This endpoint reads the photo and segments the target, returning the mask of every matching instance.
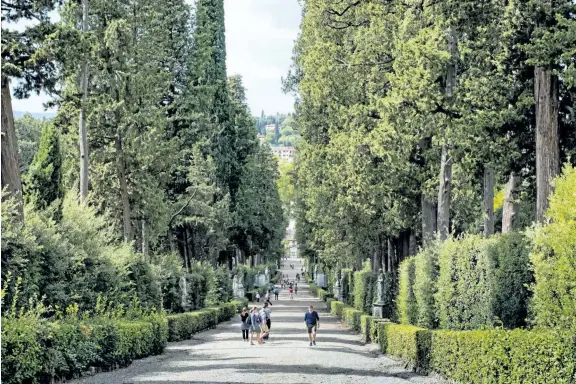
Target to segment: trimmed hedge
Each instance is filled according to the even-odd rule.
[[[416,301],[418,315],[417,322],[413,324],[426,328],[433,329],[438,327],[438,320],[436,312],[436,302],[434,297],[437,291],[437,281],[439,272],[438,255],[440,245],[440,241],[433,241],[425,248],[420,250],[415,257],[415,279],[413,287],[414,296]]]
[[[377,279],[377,274],[365,268],[365,269],[354,273],[354,301],[353,306],[358,310],[368,313],[371,311],[373,301],[374,290]]]
[[[569,331],[537,330],[487,330],[467,331],[429,330],[414,326],[380,322],[374,322],[372,327],[377,329],[372,340],[377,341],[382,352],[402,359],[410,364],[414,369],[423,373],[434,371],[448,378],[462,383],[537,384],[554,383],[563,384],[573,383],[576,379],[576,334]]]
[[[341,317],[343,316],[343,312],[346,306],[345,304],[339,301],[335,300],[331,302],[331,308],[330,306],[331,312],[331,313],[339,317]]]
[[[359,333],[361,330],[361,326],[360,319],[363,313],[363,312],[356,309],[352,307],[347,306],[342,309],[342,320],[347,323],[347,325]]]
[[[360,332],[362,336],[364,341],[367,342],[371,340],[371,330],[373,322],[373,317],[369,315],[363,314],[362,313],[360,320]]]
[[[169,341],[177,341],[189,339],[195,334],[204,330],[215,327],[220,322],[231,319],[234,315],[238,313],[238,308],[246,303],[242,301],[232,301],[221,305],[217,307],[206,308],[198,311],[189,312],[167,316],[169,333],[168,338]]]
[[[7,384],[27,382],[50,382],[53,378],[68,379],[80,376],[91,367],[106,370],[128,365],[135,359],[163,352],[168,338],[168,325],[165,317],[161,314],[150,314],[134,321],[105,317],[105,316],[83,320],[71,318],[53,322],[33,316],[24,316],[17,318],[2,318],[2,382]]]
[[[379,342],[382,352],[402,359],[419,372],[426,373],[429,371],[429,361],[431,342],[431,335],[429,330],[411,325],[403,325],[391,323],[380,323],[378,326],[378,334]]]
[[[415,273],[415,257],[409,257],[400,264],[399,269],[399,292],[397,304],[399,322],[403,324],[416,324],[418,320],[418,307],[414,293]]]
[[[576,335],[573,333],[553,331],[529,331],[517,329],[510,331],[499,330],[477,331],[432,331],[431,366],[437,372],[461,383],[489,383],[512,384],[526,383],[535,384],[567,384],[576,382]]]

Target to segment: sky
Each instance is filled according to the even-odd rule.
[[[263,109],[266,114],[287,113],[293,111],[294,97],[283,93],[281,89],[281,78],[286,76],[291,65],[292,49],[298,34],[301,17],[301,10],[298,0],[224,0],[227,55],[227,69],[228,75],[242,74],[249,106],[253,115],[259,115]],[[56,112],[53,110],[46,111],[41,104],[49,100],[46,94],[34,95],[24,101],[13,98],[13,111],[36,113],[47,112]]]

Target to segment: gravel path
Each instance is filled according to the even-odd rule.
[[[324,303],[310,296],[305,283],[300,283],[298,293],[293,300],[289,299],[287,290],[281,291],[279,301],[273,301],[271,334],[267,344],[251,346],[242,341],[238,316],[231,321],[221,324],[215,329],[197,334],[192,340],[170,343],[162,355],[137,360],[127,368],[99,374],[74,381],[74,383],[171,383],[271,383],[279,384],[312,383],[363,383],[405,384],[410,383],[438,383],[434,378],[420,376],[403,368],[403,363],[382,356],[374,345],[364,345],[359,336],[345,327],[327,311]],[[317,346],[310,347],[303,319],[304,313],[311,303],[319,313],[322,323],[317,336]],[[300,271],[300,262],[295,259],[287,259],[283,273],[293,277]],[[289,269],[289,264],[295,264],[295,270]]]

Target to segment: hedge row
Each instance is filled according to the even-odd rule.
[[[502,324],[506,328],[513,328],[525,325],[530,294],[528,288],[533,279],[529,261],[529,241],[522,233],[497,234],[487,239],[477,235],[468,235],[458,239],[449,239],[439,244],[432,244],[417,255],[404,260],[399,267],[398,315],[401,323],[417,325],[422,327],[461,330],[468,330],[489,327]]]
[[[466,331],[429,330],[411,325],[401,325],[390,323],[373,323],[377,330],[375,334],[382,352],[405,360],[416,370],[424,373],[434,371],[450,379],[464,383],[482,383],[517,384],[522,383],[543,384],[548,383],[567,384],[576,382],[576,334],[566,331],[536,330],[488,330]]]
[[[242,307],[247,306],[247,300],[236,300],[223,304],[217,307],[206,308],[198,311],[189,312],[167,316],[169,333],[168,332],[168,341],[177,341],[189,339],[195,334],[204,330],[215,327],[219,323],[231,319]]]
[[[26,313],[19,317],[3,317],[1,345],[2,353],[2,362],[1,366],[2,382],[7,384],[27,382],[50,382],[54,379],[68,379],[80,376],[91,368],[98,370],[108,370],[129,365],[135,359],[162,353],[168,340],[172,341],[181,340],[198,332],[214,326],[219,322],[227,320],[234,316],[240,308],[247,305],[247,300],[236,300],[217,307],[191,312],[168,316],[158,313],[152,313],[130,320],[103,315],[85,319],[73,315],[59,321],[49,321],[32,312]]]
[[[324,301],[328,298],[328,294],[326,290],[323,289],[318,287],[315,283],[314,284],[313,282],[309,284],[309,289],[311,294],[318,297],[319,298]]]
[[[358,310],[368,313],[371,311],[377,278],[377,274],[369,270],[370,266],[368,264],[365,269],[354,273],[353,289],[354,297],[353,306]]]
[[[168,326],[165,316],[158,314],[153,314],[134,321],[102,317],[85,320],[74,318],[53,322],[31,316],[23,316],[19,318],[2,318],[2,382],[7,384],[27,382],[51,382],[54,378],[67,379],[79,376],[91,367],[101,370],[107,370],[128,365],[135,359],[163,352],[168,338]]]

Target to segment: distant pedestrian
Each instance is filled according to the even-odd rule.
[[[310,346],[316,345],[316,332],[320,325],[320,321],[319,316],[317,312],[313,310],[313,306],[309,306],[308,311],[305,313],[304,320],[307,327]]]
[[[294,291],[292,287],[289,289],[290,300],[291,299],[293,299],[293,293]]]
[[[248,342],[249,338],[250,324],[247,323],[248,318],[250,317],[250,313],[249,313],[247,308],[245,307],[244,307],[240,315],[241,321],[241,327],[243,339],[244,342]]]
[[[254,335],[256,335],[258,344],[263,344],[263,342],[260,335],[259,336],[260,329],[259,324],[260,326],[260,316],[258,310],[256,306],[254,306],[251,311],[250,314],[249,320],[250,324],[250,345],[255,345],[253,341]]]
[[[298,287],[296,283],[294,290],[294,291],[296,295],[298,291]]]
[[[260,295],[257,291],[256,296],[256,302],[259,302],[260,300]]]
[[[274,289],[275,300],[278,300],[279,294],[279,289],[277,288]]]
[[[268,314],[266,310],[265,310],[267,306],[265,302],[263,309],[261,309],[259,313],[260,320],[260,333],[259,337],[263,344],[263,339],[269,335],[268,322]]]
[[[267,332],[268,332],[264,338],[264,340],[268,340],[271,329],[271,309],[268,304],[269,303],[264,303],[264,306],[263,311],[265,312],[266,318],[265,322],[268,329],[267,328]]]

